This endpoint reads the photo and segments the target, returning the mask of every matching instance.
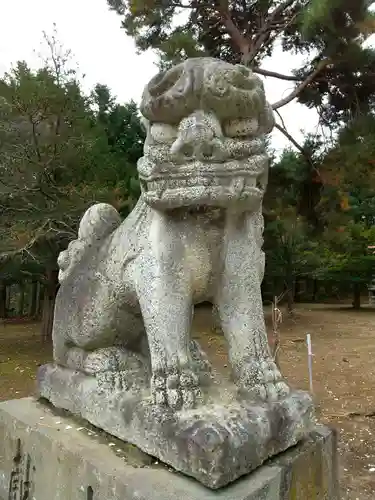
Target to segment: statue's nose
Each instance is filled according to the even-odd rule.
[[[217,136],[214,129],[207,124],[196,120],[191,120],[189,123],[183,124],[179,131],[178,137],[171,147],[171,154],[176,159],[182,161],[196,160],[203,161],[222,161],[225,159],[225,155],[222,138]]]

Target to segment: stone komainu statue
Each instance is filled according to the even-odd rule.
[[[55,365],[42,369],[40,377],[40,393],[56,404],[76,412],[108,431],[133,442],[142,448],[214,487],[229,481],[256,466],[271,454],[296,442],[303,434],[310,409],[310,399],[305,395],[298,398],[298,411],[288,387],[271,357],[266,335],[261,295],[261,285],[264,271],[262,201],[267,182],[269,160],[265,148],[265,134],[270,132],[274,124],[272,110],[266,101],[262,81],[247,68],[208,58],[195,58],[184,62],[152,79],[144,91],[141,108],[147,133],[143,157],[137,162],[142,194],[132,213],[122,222],[116,210],[107,204],[94,205],[84,214],[77,238],[59,257],[61,286],[56,301],[53,335]],[[263,406],[267,401],[267,415],[271,415],[272,402],[285,401],[283,418],[293,428],[278,447],[273,445],[261,453],[257,447],[257,460],[248,460],[223,479],[222,464],[217,465],[217,477],[212,470],[214,460],[205,449],[203,462],[180,458],[188,451],[176,445],[179,454],[173,458],[156,442],[165,431],[161,426],[145,435],[147,417],[121,425],[128,430],[119,431],[119,424],[107,423],[132,400],[131,412],[150,411],[154,420],[149,426],[157,425],[155,415],[175,415],[174,434],[185,443],[192,439],[196,445],[199,433],[214,428],[215,440],[230,442],[236,456],[241,439],[234,444],[226,433],[236,434],[232,424],[217,423],[217,415],[206,413],[212,404],[224,404],[224,394],[217,395],[207,359],[197,344],[190,339],[193,304],[208,300],[214,304],[228,344],[230,362],[236,387],[224,406],[250,404]],[[249,436],[257,435],[262,445],[273,438],[268,416],[260,409],[263,429],[254,428],[255,420],[248,418]],[[204,416],[196,417],[188,431],[178,418],[191,408],[205,408]],[[202,479],[203,463],[211,463],[211,479]],[[62,403],[59,392],[64,385],[66,393]],[[99,405],[107,416],[97,415]]]

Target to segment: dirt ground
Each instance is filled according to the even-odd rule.
[[[306,333],[311,333],[314,356],[313,372],[314,392],[320,420],[339,429],[340,437],[339,451],[342,492],[342,500],[373,500],[375,496],[375,347],[375,310],[364,308],[358,313],[345,306],[298,305],[295,316],[292,320],[285,314],[281,328],[282,346],[280,357],[283,372],[292,386],[308,390],[307,355],[305,341]],[[0,327],[0,400],[23,397],[33,393],[37,366],[51,359],[51,346],[42,343],[39,337],[39,324],[11,324]],[[216,367],[221,370],[229,370],[224,337],[212,331],[209,310],[200,308],[196,313],[194,333]],[[269,311],[265,313],[269,324]]]

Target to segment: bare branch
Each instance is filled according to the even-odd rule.
[[[0,212],[3,213],[11,213],[16,212],[25,213],[29,213],[33,214],[36,207],[33,204],[33,207],[27,207],[19,208],[12,206],[13,207],[8,207],[0,204]],[[40,208],[39,210],[38,208],[37,211],[41,212]]]
[[[286,129],[286,128],[277,123],[275,123],[275,128],[279,130],[295,147],[305,158],[320,179],[320,173],[319,171],[314,164],[311,156],[306,149],[297,142],[293,137]]]
[[[304,148],[291,136],[287,130],[277,123],[275,123],[275,128],[279,130],[299,151],[301,153],[306,156],[306,152]]]
[[[274,9],[275,10],[271,12],[268,22],[268,24],[271,24],[276,18],[276,17],[280,14],[287,8],[293,4],[295,0],[287,0],[281,4]]]
[[[276,114],[279,116],[281,123],[282,127],[286,130],[286,126],[284,121],[279,111],[277,110],[275,110]]]
[[[286,97],[278,101],[272,105],[272,109],[276,110],[277,109],[287,104],[296,98],[309,84],[313,82],[317,75],[331,62],[328,58],[324,60],[320,61],[314,71],[313,71],[306,77],[304,81],[300,84]]]
[[[40,149],[38,136],[35,123],[32,116],[30,115],[28,115],[29,120],[32,127],[32,134],[35,150],[38,160],[41,164],[42,161],[42,158]]]
[[[236,44],[242,55],[242,58],[247,58],[250,50],[250,42],[242,34],[238,28],[233,21],[230,14],[229,9],[228,0],[221,0],[220,3],[219,12],[222,18],[223,23],[228,33],[232,38],[235,44]]]
[[[276,72],[257,67],[253,67],[252,70],[253,72],[261,75],[284,80],[289,81],[299,81],[303,80],[302,78],[292,75],[286,75]]]
[[[255,58],[260,50],[264,48],[274,41],[274,40],[278,35],[291,21],[291,19],[282,19],[284,23],[277,22],[277,18],[282,15],[287,8],[293,4],[295,0],[286,0],[275,8],[269,15],[267,20],[266,18],[266,14],[262,21],[260,30],[252,38],[251,45],[250,43],[251,49],[243,58],[244,60],[244,64],[250,64]],[[271,33],[275,31],[277,32],[275,36],[271,37]],[[294,19],[295,15],[291,18]]]
[[[173,1],[175,2],[171,2],[171,6],[178,8],[185,9],[192,9],[192,4],[193,3],[189,2],[186,4],[182,4],[184,3],[177,1]]]
[[[259,30],[253,34],[249,33],[246,37],[235,23],[231,14],[228,0],[220,0],[216,8],[220,16],[223,24],[227,32],[241,54],[241,60],[244,65],[249,65],[253,61],[260,50],[273,42],[283,29],[295,19],[295,15],[288,17],[284,15],[286,9],[294,4],[295,0],[286,0],[280,4],[269,13],[267,11],[259,20]],[[172,6],[183,9],[192,9],[192,2],[185,4],[178,0],[172,1]],[[280,76],[275,77],[293,81],[300,81],[301,79],[292,76],[284,78]],[[211,8],[215,8],[209,1],[205,7]],[[271,72],[267,76],[274,76],[279,74]],[[246,10],[246,2],[243,2],[244,10]],[[276,36],[270,35],[276,31]],[[260,70],[258,74],[264,74]]]
[[[11,259],[16,256],[21,255],[24,253],[28,254],[33,260],[36,260],[35,255],[34,257],[30,251],[33,247],[43,235],[43,232],[49,223],[50,221],[49,219],[43,223],[41,227],[37,229],[35,234],[33,238],[23,247],[19,249],[7,252],[0,252],[0,262],[3,263]]]

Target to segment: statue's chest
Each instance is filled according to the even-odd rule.
[[[210,295],[210,290],[219,273],[221,268],[223,245],[223,232],[220,227],[211,225],[197,225],[193,230],[184,236],[183,240],[185,248],[185,264],[190,276],[194,295],[203,299]]]

